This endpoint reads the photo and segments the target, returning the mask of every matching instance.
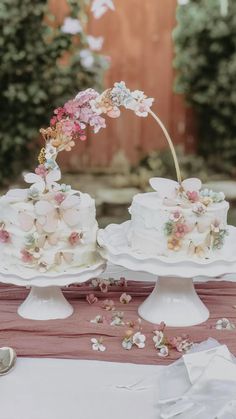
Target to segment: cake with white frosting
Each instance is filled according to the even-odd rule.
[[[0,255],[6,266],[18,266],[23,265],[43,272],[50,271],[62,272],[71,268],[88,266],[94,263],[97,257],[96,246],[96,238],[98,226],[96,221],[95,202],[88,194],[75,191],[68,186],[54,182],[53,183],[45,182],[45,190],[39,191],[36,183],[28,189],[13,189],[0,199]],[[24,179],[30,181],[38,176],[33,174],[27,174]],[[60,175],[59,168],[54,174],[57,179]],[[46,173],[43,180],[46,180]],[[43,176],[43,169],[41,175]]]
[[[198,179],[187,179],[180,184],[171,180],[159,178],[154,178],[149,181],[151,185],[155,190],[155,192],[140,193],[134,197],[130,208],[131,220],[128,236],[129,244],[134,251],[140,252],[146,254],[172,257],[176,255],[209,258],[214,255],[220,254],[224,244],[224,240],[227,233],[227,214],[229,207],[222,192],[216,192],[206,189],[202,189],[201,181]]]

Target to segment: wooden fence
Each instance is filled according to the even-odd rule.
[[[192,149],[194,145],[194,136],[193,119],[190,111],[186,106],[182,97],[173,93],[174,72],[172,63],[173,59],[173,52],[172,31],[175,25],[176,0],[114,0],[116,10],[107,12],[101,19],[97,20],[92,17],[89,19],[88,32],[95,36],[103,36],[105,39],[102,53],[111,57],[111,65],[105,79],[105,86],[109,87],[116,81],[124,80],[129,88],[143,90],[147,95],[155,98],[153,110],[158,113],[176,144],[182,144],[188,149]],[[96,135],[90,134],[87,143],[80,143],[73,153],[68,153],[64,159],[64,164],[69,170],[88,169],[114,169],[127,164],[135,164],[149,151],[165,147],[166,143],[163,135],[152,118],[139,118],[129,111],[124,110],[121,117],[116,120],[107,119],[107,129]],[[64,0],[52,0],[52,7],[61,21],[68,12]]]

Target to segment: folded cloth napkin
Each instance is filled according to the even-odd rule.
[[[228,349],[227,345],[220,345],[220,346],[203,351],[191,353],[188,353],[183,356],[184,363],[186,367],[190,381],[193,385],[204,371],[207,366],[213,357],[217,355],[221,356],[228,360],[232,361],[232,356]]]
[[[161,410],[161,419],[168,419],[173,418],[182,419],[215,419],[220,417],[224,418],[223,414],[230,403],[236,399],[236,364],[232,361],[216,354],[211,360],[205,370],[200,377],[190,389],[180,398],[176,402],[164,406]]]
[[[160,378],[157,382],[156,391],[157,392],[156,397],[158,406],[178,399],[191,388],[192,379],[196,376],[196,368],[198,372],[198,376],[200,376],[204,369],[202,363],[203,361],[206,367],[204,353],[210,351],[211,356],[207,355],[207,364],[217,352],[217,350],[222,347],[215,339],[209,338],[209,339],[193,346],[186,356],[186,358],[183,357],[176,361],[172,364],[164,368],[160,375]],[[191,357],[189,362],[187,362],[187,356]],[[201,358],[196,356],[201,352]],[[196,357],[194,361],[194,353]],[[192,370],[194,374],[190,374]]]

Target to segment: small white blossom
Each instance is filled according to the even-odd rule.
[[[111,10],[115,10],[115,8],[112,0],[93,0],[91,7],[91,11],[96,19],[98,19],[106,13],[109,9]]]
[[[94,319],[90,320],[91,323],[100,324],[98,323],[103,323],[103,316],[99,315],[97,315]]]
[[[165,345],[161,346],[159,349],[158,356],[161,357],[167,357],[169,355],[169,351],[167,346]]]
[[[100,51],[103,45],[104,39],[102,36],[98,37],[95,37],[91,35],[88,35],[87,37],[87,41],[90,49],[93,51]]]
[[[84,49],[80,51],[80,53],[81,63],[83,67],[88,69],[92,67],[94,63],[94,59],[93,55],[89,49]]]
[[[99,339],[93,338],[91,340],[92,345],[92,349],[96,351],[100,351],[103,352],[107,349],[106,348],[102,343],[102,338]]]
[[[232,323],[231,323],[229,319],[225,318],[223,318],[219,319],[216,323],[215,329],[219,330],[227,329],[225,330],[231,330],[235,329],[235,325]]]
[[[132,348],[133,344],[132,339],[130,339],[124,338],[122,342],[122,346],[124,349],[129,350]]]
[[[74,35],[82,32],[82,27],[80,21],[77,19],[72,18],[70,17],[66,17],[61,28],[61,31],[68,34]]]
[[[142,334],[140,333],[142,332],[138,332],[133,335],[133,344],[137,346],[137,347],[141,349],[145,347],[146,336]]]
[[[162,331],[154,331],[153,341],[155,345],[155,348],[159,348],[163,346],[164,339],[164,335]]]

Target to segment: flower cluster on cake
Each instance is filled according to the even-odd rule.
[[[27,189],[11,189],[7,194],[0,198],[0,254],[5,266],[25,266],[41,272],[53,271],[62,272],[72,268],[87,266],[93,264],[97,257],[97,248],[96,239],[98,226],[96,221],[95,202],[88,194],[74,190],[68,185],[60,183],[61,172],[56,160],[59,152],[71,150],[77,141],[82,141],[86,140],[85,128],[90,125],[95,133],[106,126],[105,119],[100,115],[104,113],[111,117],[118,117],[120,113],[119,108],[120,104],[132,110],[139,116],[146,116],[153,99],[149,99],[140,91],[131,92],[122,81],[121,83],[115,83],[113,88],[107,90],[101,94],[92,89],[88,89],[79,93],[76,97],[55,110],[49,127],[40,131],[45,141],[45,145],[40,152],[38,159],[39,163],[34,173],[29,173],[24,176],[25,182],[31,184]]]

